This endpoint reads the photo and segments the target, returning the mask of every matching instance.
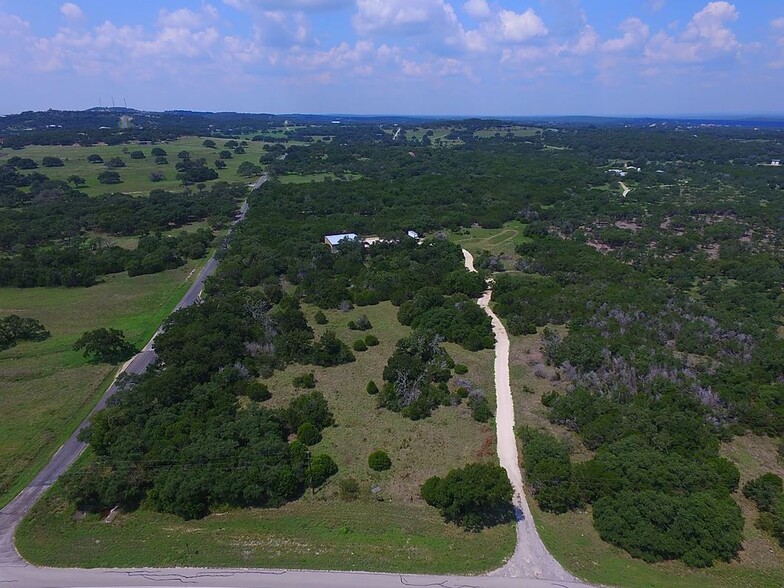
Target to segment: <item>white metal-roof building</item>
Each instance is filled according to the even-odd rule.
[[[359,240],[359,235],[352,233],[341,234],[329,235],[325,236],[324,241],[330,248],[333,248],[343,241],[355,241]]]

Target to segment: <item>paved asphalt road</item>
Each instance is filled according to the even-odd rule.
[[[67,569],[41,568],[28,564],[17,553],[12,539],[20,521],[39,498],[79,456],[86,446],[77,439],[78,431],[88,424],[89,417],[80,426],[27,488],[0,511],[0,584],[28,588],[71,587],[122,587],[171,586],[282,588],[390,588],[394,587],[489,588],[590,588],[588,584],[540,579],[513,578],[497,576],[466,577],[448,576],[420,576],[412,575],[351,572],[297,571],[280,570],[175,568],[171,569]],[[212,256],[176,308],[186,307],[197,301],[206,279],[214,273],[218,261]],[[151,340],[139,354],[127,363],[123,371],[142,374],[155,359]],[[117,389],[113,383],[92,412],[104,407],[108,399]],[[234,223],[242,221],[249,206],[244,202]],[[252,187],[257,188],[267,180],[265,175]]]

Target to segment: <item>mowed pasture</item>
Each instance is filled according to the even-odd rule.
[[[317,337],[329,328],[348,344],[373,333],[381,343],[356,354],[357,362],[330,368],[295,364],[265,380],[273,396],[261,405],[278,409],[309,390],[295,389],[293,378],[313,371],[317,389],[325,395],[335,416],[335,425],[323,431],[323,441],[311,448],[312,454],[327,453],[335,459],[340,471],[322,487],[279,509],[228,510],[193,522],[144,510],[122,514],[109,525],[96,516],[78,520],[56,488],[24,523],[18,534],[18,546],[24,556],[37,563],[57,566],[86,565],[141,566],[145,565],[246,566],[445,573],[478,573],[498,568],[515,548],[515,526],[509,523],[475,534],[443,522],[438,512],[419,497],[419,487],[428,478],[475,461],[496,461],[494,423],[477,423],[466,406],[438,408],[431,417],[416,422],[377,406],[377,398],[366,393],[369,379],[382,386],[382,371],[398,340],[411,331],[396,320],[397,309],[388,302],[344,312],[327,310],[328,325],[315,324],[316,307],[302,306]],[[447,347],[454,360],[470,368],[463,377],[483,389],[494,407],[492,350],[472,353],[450,343]],[[379,448],[389,452],[392,469],[378,473],[368,467],[368,455]],[[359,483],[359,497],[350,501],[341,496],[340,483],[350,477]],[[366,331],[350,330],[347,322],[366,314],[374,328]]]
[[[139,347],[145,344],[182,296],[204,260],[197,260],[175,270],[130,278],[125,273],[106,276],[103,282],[89,288],[34,288],[26,289],[0,288],[0,316],[14,314],[39,320],[51,333],[51,338],[41,342],[25,342],[0,353],[0,414],[6,415],[0,427],[0,505],[4,505],[26,485],[89,412],[108,385],[116,372],[116,366],[90,363],[71,347],[84,331],[101,327],[122,329],[130,341]]]
[[[483,252],[488,252],[490,255],[500,257],[507,270],[514,270],[514,262],[519,258],[514,249],[519,244],[530,240],[525,234],[525,224],[519,221],[509,221],[499,229],[488,229],[480,227],[469,228],[450,232],[448,236],[449,240],[460,245],[475,256]]]
[[[144,196],[152,189],[162,189],[172,191],[181,190],[182,186],[178,179],[175,164],[179,161],[177,154],[182,151],[188,151],[192,159],[205,158],[208,166],[213,167],[228,139],[209,137],[184,137],[175,141],[152,144],[137,144],[81,146],[28,146],[20,150],[0,149],[0,164],[6,159],[15,156],[34,159],[39,166],[35,171],[54,179],[66,181],[72,174],[86,179],[86,184],[78,189],[93,197],[108,192],[121,192]],[[234,154],[232,148],[232,158],[223,160],[228,167],[219,171],[218,181],[241,182],[252,183],[256,178],[241,177],[237,172],[240,164],[247,161],[258,165],[260,156],[264,153],[263,143],[248,140],[244,154]],[[108,169],[105,163],[112,157],[121,157],[127,166],[115,169],[123,181],[119,184],[105,185],[98,182],[98,175]],[[168,163],[161,165],[156,164],[151,152],[156,146],[166,150]],[[59,157],[65,165],[59,167],[44,167],[40,164],[45,156]],[[161,172],[166,179],[151,183],[150,174],[154,172]],[[100,155],[104,164],[90,163],[87,158],[92,154]],[[130,154],[134,151],[143,151],[145,159],[131,159]],[[216,142],[216,148],[205,147],[202,143],[206,138]]]

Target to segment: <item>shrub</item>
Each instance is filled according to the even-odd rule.
[[[297,430],[297,439],[306,445],[311,446],[319,443],[322,439],[321,433],[319,431],[314,425],[308,422],[304,422]]]
[[[339,492],[341,499],[348,501],[352,501],[358,498],[360,489],[358,481],[351,477],[340,479],[339,486]]]
[[[781,477],[769,472],[746,483],[743,488],[743,493],[745,497],[755,502],[758,508],[762,511],[772,511],[774,504],[784,491],[784,483]]]
[[[371,323],[366,315],[362,315],[354,321],[350,321],[348,324],[349,329],[354,330],[368,330],[372,328],[372,324]]]
[[[370,468],[376,471],[384,471],[390,469],[392,464],[390,457],[384,450],[377,450],[370,454],[368,460],[368,464]]]
[[[270,398],[271,394],[266,384],[259,382],[249,382],[245,388],[245,393],[251,401],[262,402]]]
[[[137,160],[146,158],[144,153],[140,150],[135,150],[137,151],[132,151],[130,154],[131,159],[137,159]]]
[[[295,388],[302,389],[314,389],[316,385],[316,381],[315,374],[312,372],[308,373],[302,374],[293,378],[293,384]]]
[[[482,397],[469,397],[468,405],[471,410],[474,420],[484,423],[490,420],[494,416],[486,398]]]
[[[119,173],[115,171],[103,171],[98,176],[98,180],[100,183],[108,185],[121,183],[121,177]]]
[[[312,458],[308,474],[308,485],[312,488],[316,488],[324,484],[327,479],[338,472],[338,467],[332,458],[326,454],[319,454]]]
[[[421,489],[421,496],[430,505],[438,508],[445,520],[455,523],[471,531],[477,531],[484,527],[514,520],[514,510],[511,503],[513,491],[505,470],[493,464],[470,464],[460,469],[453,469],[443,478],[436,476],[426,480]]]
[[[379,390],[375,382],[371,380],[371,381],[368,382],[366,389],[368,394],[373,395],[379,394]]]
[[[379,340],[375,335],[369,334],[364,338],[364,343],[369,347],[371,347],[379,345]]]
[[[454,373],[458,375],[463,375],[467,373],[468,371],[468,367],[463,364],[455,364],[454,369]]]
[[[368,348],[364,340],[360,339],[355,341],[354,342],[352,346],[354,350],[354,351],[361,352],[367,351]]]
[[[154,157],[166,157],[167,153],[163,148],[159,147],[153,147],[151,151],[151,155]]]
[[[60,167],[64,166],[64,162],[59,157],[47,156],[42,158],[42,163],[43,167]]]
[[[318,311],[317,311],[314,317],[315,322],[320,325],[328,324],[328,320],[325,314],[320,310]]]
[[[345,343],[338,339],[333,331],[326,331],[321,337],[319,341],[314,344],[312,350],[312,363],[323,367],[330,367],[355,361],[355,357],[351,351]]]
[[[98,164],[103,163],[103,159],[100,155],[96,154],[92,154],[87,157],[88,162],[94,164]]]

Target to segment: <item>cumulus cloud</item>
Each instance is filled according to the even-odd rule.
[[[741,46],[734,33],[726,24],[738,19],[739,15],[735,6],[725,1],[718,1],[709,3],[692,17],[683,33],[674,37],[662,31],[651,39],[645,50],[646,59],[653,62],[671,62],[696,63],[737,54]]]
[[[619,30],[624,33],[622,37],[610,39],[606,41],[602,44],[602,48],[605,52],[614,53],[626,52],[628,50],[641,47],[649,37],[650,33],[649,27],[641,20],[635,17],[625,19],[620,25]]]
[[[200,11],[195,11],[185,8],[178,9],[171,12],[165,9],[160,9],[157,23],[159,27],[164,27],[194,29],[201,28],[217,20],[219,15],[217,9],[208,4],[203,6]]]
[[[239,10],[247,12],[276,10],[291,11],[307,11],[326,10],[347,7],[353,5],[353,0],[224,0],[225,4]]]
[[[407,36],[420,34],[434,30],[453,29],[459,26],[457,17],[452,6],[443,0],[419,0],[415,3],[405,0],[357,0],[357,12],[353,18],[353,23],[356,30],[360,35],[383,34],[394,34]]]
[[[467,0],[463,5],[463,10],[471,17],[477,20],[483,20],[489,18],[491,15],[491,10],[486,0]]]
[[[531,8],[522,13],[518,13],[508,10],[501,10],[498,15],[499,24],[498,29],[501,35],[501,40],[513,42],[523,42],[535,37],[547,35],[548,31],[542,20]]]
[[[68,2],[63,4],[60,8],[60,12],[67,20],[72,21],[76,21],[82,19],[84,16],[83,12],[79,6],[73,3]]]

